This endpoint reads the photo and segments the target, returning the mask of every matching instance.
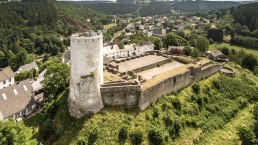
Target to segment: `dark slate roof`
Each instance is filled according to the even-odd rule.
[[[11,68],[9,67],[7,67],[0,70],[0,82],[7,80],[15,76],[15,74]]]
[[[224,55],[221,51],[217,50],[212,50],[207,52],[209,53],[214,57],[222,55]]]
[[[0,90],[0,120],[2,115],[2,118],[6,118],[22,110],[28,106],[29,106],[35,103],[34,99],[32,97],[32,86],[29,80],[23,80],[25,81],[21,81],[19,84],[15,84],[7,87]],[[15,95],[14,89],[16,89],[17,95]]]

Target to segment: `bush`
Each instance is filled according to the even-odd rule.
[[[173,121],[169,115],[167,115],[163,117],[163,121],[164,121],[166,127],[168,127],[172,125],[173,123]]]
[[[61,127],[58,127],[55,133],[55,138],[58,139],[62,136],[64,131],[63,126],[59,126]]]
[[[163,144],[163,140],[162,135],[159,131],[156,130],[158,129],[151,129],[149,132],[148,137],[150,144],[155,145],[162,145]]]
[[[194,93],[199,94],[200,92],[200,84],[197,82],[192,85],[192,89]]]
[[[122,127],[119,132],[118,136],[119,142],[125,142],[125,140],[126,140],[128,135],[127,128],[126,127]]]
[[[188,56],[192,54],[192,50],[191,47],[184,47],[182,51],[183,51],[183,54]]]
[[[241,128],[238,130],[238,134],[240,138],[241,141],[242,139],[242,145],[256,145],[256,141],[254,132],[247,128]]]
[[[141,144],[143,139],[143,135],[141,131],[138,130],[132,133],[131,134],[130,139],[132,144],[135,145],[140,145]]]
[[[47,119],[44,123],[43,121],[41,132],[42,137],[46,139],[48,137],[53,133],[53,121],[51,119]]]
[[[158,118],[159,116],[159,112],[158,108],[154,108],[153,111],[153,118]]]
[[[95,126],[92,131],[91,131],[89,135],[88,142],[89,145],[93,145],[94,143],[94,141],[95,143],[98,137],[98,130]]]
[[[179,99],[177,98],[173,99],[172,100],[172,104],[174,108],[180,111],[181,111],[181,103]]]

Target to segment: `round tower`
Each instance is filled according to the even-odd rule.
[[[79,118],[85,115],[93,114],[101,110],[103,107],[100,90],[100,86],[103,82],[103,34],[99,31],[96,32],[92,31],[88,31],[83,33],[78,33],[71,36],[70,41],[70,55],[71,61],[70,84],[70,90],[68,100],[69,111],[72,116]]]

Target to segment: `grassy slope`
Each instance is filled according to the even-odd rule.
[[[250,111],[252,105],[247,106],[246,108],[238,112],[237,115],[221,128],[210,132],[205,132],[200,128],[194,128],[186,126],[180,131],[180,137],[173,142],[170,137],[167,129],[165,126],[162,118],[168,113],[172,113],[173,117],[175,112],[173,108],[164,111],[161,107],[165,104],[170,105],[171,98],[179,98],[183,105],[183,106],[192,104],[189,101],[189,97],[192,93],[191,87],[189,86],[178,93],[173,95],[165,96],[161,99],[154,105],[150,107],[144,111],[140,111],[137,109],[127,109],[120,107],[105,108],[99,113],[89,118],[78,119],[71,118],[67,110],[66,99],[68,95],[68,90],[63,94],[58,101],[60,106],[54,119],[55,124],[58,126],[62,125],[65,129],[64,135],[56,141],[51,138],[44,143],[47,144],[76,144],[78,140],[83,140],[87,142],[89,136],[89,132],[96,126],[99,130],[98,138],[95,144],[118,144],[117,136],[119,131],[122,126],[128,126],[128,132],[130,133],[135,130],[140,128],[142,129],[144,141],[143,144],[148,144],[147,134],[149,129],[153,124],[159,128],[162,131],[163,137],[168,137],[168,141],[165,142],[165,144],[192,144],[197,141],[198,144],[208,144],[212,143],[216,145],[219,140],[223,144],[227,144],[229,145],[238,143],[238,138],[236,132],[237,126],[245,124],[250,123],[251,118]],[[238,77],[243,74],[245,74],[251,79],[258,83],[258,78],[252,75],[248,72],[244,70],[240,69],[236,66],[237,76]],[[217,79],[221,74],[216,74],[200,82],[201,87],[205,86],[210,85],[212,80]],[[186,114],[186,115],[182,115],[176,116],[179,119],[184,122],[192,118]],[[153,118],[153,108],[158,108],[160,113],[158,118]],[[130,144],[129,138],[124,144]],[[206,121],[199,116],[196,116],[202,121]]]
[[[246,48],[240,46],[232,45],[228,43],[215,43],[211,45],[210,44],[209,50],[212,50],[224,47],[226,47],[230,49],[234,49],[238,51],[240,51],[242,49],[247,53],[253,54],[254,55],[258,57],[258,50]]]

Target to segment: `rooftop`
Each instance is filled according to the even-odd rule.
[[[0,82],[4,81],[11,78],[15,76],[15,73],[13,71],[10,67],[7,67],[0,70]]]
[[[20,66],[17,72],[22,72],[29,71],[33,69],[36,69],[38,67],[35,61],[31,62],[31,63]]]
[[[18,84],[12,85],[8,87],[4,88],[0,90],[0,116],[2,116],[2,118],[5,118],[10,116],[17,112],[22,110],[27,106],[31,105],[34,101],[32,97],[31,90],[32,92],[32,87],[29,80],[24,80],[26,81],[23,81]]]

